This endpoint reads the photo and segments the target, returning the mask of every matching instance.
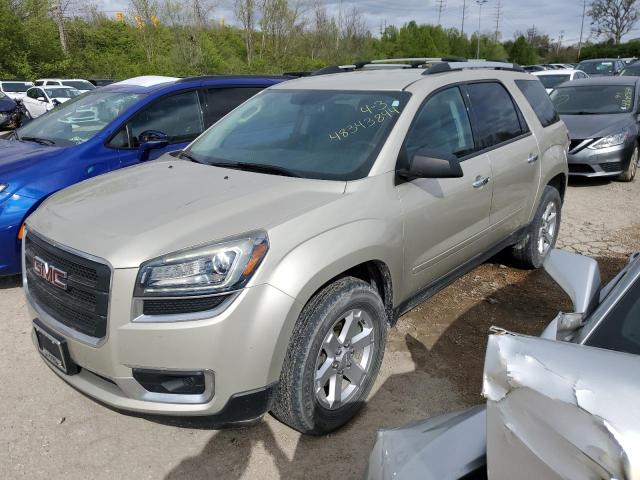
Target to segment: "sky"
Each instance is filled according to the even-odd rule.
[[[548,35],[556,42],[562,34],[564,46],[579,42],[583,0],[487,0],[482,9],[481,28],[482,32],[495,32],[497,11],[500,4],[500,30],[502,40],[513,39],[516,32],[523,32],[535,25],[537,30]],[[382,24],[399,26],[411,20],[415,20],[419,23],[438,23],[438,0],[359,0],[355,1],[325,0],[324,2],[329,12],[337,14],[340,8],[347,10],[355,6],[361,11],[372,33],[378,35]],[[461,28],[463,4],[465,0],[443,0],[444,6],[441,21],[442,26]],[[475,0],[466,0],[467,7],[464,30],[469,33],[477,31],[478,26],[479,8]],[[217,0],[218,5],[213,14],[214,18],[224,18],[226,23],[236,24],[233,12],[233,0]],[[96,0],[97,7],[109,14],[119,10],[127,11],[128,0]],[[590,35],[590,19],[586,16],[584,24],[584,39]],[[640,37],[640,24],[625,37],[630,38]]]

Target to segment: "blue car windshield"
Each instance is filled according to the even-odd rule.
[[[91,139],[132,105],[145,96],[141,94],[110,92],[106,92],[95,90],[71,99],[45,114],[33,120],[17,130],[17,138],[34,138],[46,140],[53,144],[64,146],[83,143]]]
[[[297,177],[333,180],[352,180],[366,176],[411,94],[405,92],[288,90],[272,89],[260,93],[236,109],[195,140],[186,153],[189,157],[198,162],[235,168],[253,168],[257,171],[281,171]]]

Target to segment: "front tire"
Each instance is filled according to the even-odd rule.
[[[637,170],[638,163],[639,157],[639,150],[637,142],[636,143],[630,159],[629,164],[624,172],[617,177],[618,180],[625,182],[631,182],[635,177]]]
[[[542,197],[533,220],[527,228],[522,240],[512,248],[512,256],[521,267],[535,269],[541,267],[544,260],[550,250],[555,246],[560,226],[562,201],[559,193],[557,189],[551,186],[546,185]]]
[[[294,329],[283,366],[274,404],[271,413],[279,420],[304,434],[320,435],[335,430],[350,420],[364,404],[378,373],[383,358],[386,339],[387,317],[384,305],[377,291],[368,283],[353,277],[344,277],[327,286],[314,296],[303,309]]]

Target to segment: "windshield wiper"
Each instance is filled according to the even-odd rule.
[[[44,145],[50,146],[55,145],[55,141],[49,139],[34,137],[20,137],[19,140],[25,141],[29,141]]]
[[[179,153],[178,158],[184,158],[195,163],[202,163],[202,162],[198,160],[190,154],[184,151],[183,151]]]
[[[212,162],[214,163],[209,163],[209,165],[248,171],[292,177],[300,177],[299,175],[284,167],[254,163],[242,162]]]

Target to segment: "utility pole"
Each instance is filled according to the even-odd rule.
[[[557,45],[556,50],[556,56],[558,56],[561,48],[562,42],[564,35],[564,30],[561,30],[559,36]]]
[[[437,0],[438,16],[438,25],[441,25],[441,17],[443,12],[446,7],[446,0]]]
[[[580,57],[581,50],[583,38],[583,34],[584,24],[586,9],[586,0],[583,0],[582,20],[581,24],[580,37],[577,52],[577,59],[575,60],[579,61]]]
[[[462,13],[462,18],[461,33],[464,34],[464,30],[465,18],[467,11],[467,0],[463,0]]]
[[[478,21],[477,42],[477,46],[476,59],[480,59],[480,43],[481,29],[482,7],[484,4],[488,3],[488,0],[476,0],[477,5],[478,3],[479,8]]]
[[[495,36],[495,42],[497,43],[499,39],[500,27],[500,22],[502,11],[502,9],[501,0],[498,0],[498,2],[496,8],[495,19],[496,17]]]

